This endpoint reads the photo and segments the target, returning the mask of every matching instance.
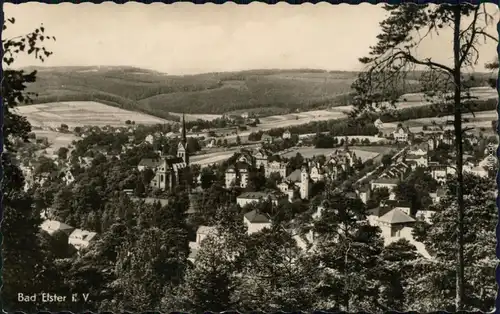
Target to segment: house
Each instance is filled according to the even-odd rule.
[[[66,184],[70,184],[70,183],[74,182],[75,179],[71,170],[67,170],[63,172],[63,180]]]
[[[267,165],[270,154],[266,151],[263,149],[258,149],[254,155],[255,163],[257,169],[261,168],[263,165],[264,169]]]
[[[398,126],[394,132],[392,134],[396,142],[408,142],[410,132],[408,128],[403,126],[404,125],[398,125]]]
[[[368,186],[363,186],[356,190],[356,193],[361,200],[364,204],[367,204],[368,200],[370,199],[371,195],[370,187]]]
[[[213,138],[211,138],[208,142],[206,146],[207,148],[211,148],[216,147],[216,140]]]
[[[495,154],[496,150],[498,145],[491,143],[490,143],[486,146],[485,151],[485,155],[491,155],[491,156]]]
[[[217,233],[217,228],[212,226],[201,226],[197,229],[196,236],[196,243],[200,246],[202,242],[207,236],[212,235],[216,235]]]
[[[378,119],[374,122],[374,126],[378,129],[379,129],[379,130],[383,128],[384,124],[383,123],[380,119]]]
[[[154,136],[150,134],[151,135],[146,136],[145,141],[146,142],[152,145],[154,140]]]
[[[389,207],[393,209],[398,209],[400,210],[407,215],[412,216],[411,209],[411,204],[407,202],[399,200],[392,200],[388,199],[390,200],[385,200],[381,202],[381,206],[384,206]]]
[[[276,205],[278,204],[278,199],[274,194],[261,192],[245,192],[238,196],[236,200],[237,204],[241,207],[245,207],[247,205],[260,202],[265,201],[270,199],[273,204]]]
[[[323,181],[325,178],[325,172],[323,168],[318,164],[320,163],[316,163],[312,164],[312,162],[309,166],[310,172],[309,170],[309,175],[312,181],[314,182]]]
[[[494,155],[489,155],[479,162],[478,166],[482,167],[487,170],[492,170],[496,169],[498,165],[498,161],[496,156]]]
[[[428,167],[428,159],[427,155],[421,155],[409,154],[405,156],[405,162],[411,166],[412,170],[413,170],[418,167]]]
[[[382,188],[386,188],[390,191],[395,188],[398,184],[399,183],[399,179],[389,178],[380,178],[373,180],[371,183],[371,190],[379,189]]]
[[[140,160],[140,161],[137,168],[140,171],[142,171],[146,169],[156,169],[161,163],[162,162],[158,159],[144,158]]]
[[[91,157],[79,157],[79,163],[81,167],[85,168],[89,168],[92,164],[93,158]]]
[[[431,164],[433,165],[429,165],[429,170],[432,178],[437,181],[437,182],[442,183],[446,182],[448,176],[450,175],[452,176],[456,174],[456,172],[455,168],[449,166],[436,164]]]
[[[248,179],[250,174],[251,166],[245,162],[239,161],[234,165],[230,165],[227,169],[225,173],[225,184],[227,189],[231,188],[232,184],[236,184],[242,188],[246,188],[248,184]]]
[[[72,234],[71,233],[75,228],[72,227],[64,223],[54,220],[44,220],[41,225],[41,229],[45,231],[51,235],[54,233],[58,231],[62,231],[68,235]]]
[[[405,239],[415,246],[420,254],[426,258],[431,258],[431,255],[427,251],[424,244],[415,240],[412,233],[413,231],[413,226],[416,220],[399,209],[398,208],[384,207],[377,207],[379,208],[372,209],[368,211],[368,220],[371,225],[377,226],[382,230],[381,234],[384,240],[384,245],[388,245],[401,239]]]
[[[70,235],[68,239],[69,244],[73,245],[77,250],[88,247],[97,237],[97,233],[84,230],[80,229],[75,229]]]
[[[264,143],[272,143],[273,141],[273,137],[268,134],[262,134],[261,138],[261,142]]]
[[[272,161],[265,166],[265,177],[268,178],[270,177],[272,173],[277,173],[283,178],[284,178],[288,175],[288,171],[289,169],[288,164],[283,162],[277,161]]]
[[[244,223],[247,227],[247,232],[248,234],[252,234],[260,231],[266,228],[270,228],[271,227],[271,223],[270,218],[266,215],[262,213],[260,213],[256,210],[252,210],[244,215]]]
[[[429,144],[426,142],[418,144],[411,145],[408,151],[408,155],[421,156],[427,156],[428,154],[429,148]]]
[[[284,194],[287,195],[289,202],[292,202],[296,197],[300,195],[299,192],[300,189],[295,183],[287,181],[286,181],[279,183],[277,186],[280,191]]]
[[[291,137],[291,132],[288,130],[286,130],[282,135],[282,139],[290,139]]]
[[[429,193],[429,197],[430,196],[433,203],[433,204],[437,204],[442,200],[440,199],[446,195],[446,190],[442,188],[438,188],[436,192],[432,193]]]
[[[463,170],[465,172],[481,177],[485,178],[488,177],[489,173],[488,170],[481,166],[472,166],[464,165]]]
[[[430,224],[432,223],[432,217],[435,213],[435,211],[429,210],[419,210],[416,215],[416,218],[419,220],[424,221]]]
[[[247,112],[245,112],[241,114],[241,118],[246,119],[248,119],[249,115],[249,113]]]

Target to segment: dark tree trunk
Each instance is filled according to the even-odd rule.
[[[460,311],[463,307],[464,287],[464,246],[463,242],[464,224],[464,206],[463,183],[463,172],[462,174],[463,164],[462,122],[461,89],[461,75],[460,52],[460,33],[461,11],[460,5],[456,5],[454,12],[454,43],[453,47],[454,53],[454,81],[455,85],[454,98],[454,126],[456,146],[456,161],[457,183],[457,188],[456,192],[458,208],[457,219],[458,217],[457,236],[457,244],[456,285],[456,299],[455,301],[456,311]]]

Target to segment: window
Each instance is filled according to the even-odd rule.
[[[164,176],[162,175],[160,175],[160,182],[163,182],[164,180]]]

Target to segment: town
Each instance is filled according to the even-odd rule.
[[[218,150],[227,139],[215,137],[217,129],[196,133],[196,126],[188,130],[184,118],[178,126],[157,125],[149,127],[139,125],[117,128],[78,127],[70,131],[63,125],[55,131],[76,133],[83,138],[69,147],[61,147],[51,156],[25,157],[21,168],[26,179],[25,189],[37,193],[47,185],[62,184],[64,188],[58,188],[59,193],[72,189],[94,168],[102,164],[126,161],[129,175],[134,175],[139,181],[121,182],[122,189],[114,192],[123,194],[132,201],[153,205],[168,206],[168,195],[182,189],[188,192],[190,203],[187,213],[203,224],[193,224],[190,260],[195,263],[195,256],[206,234],[216,230],[213,219],[202,214],[202,211],[214,212],[215,208],[205,208],[203,198],[216,188],[223,189],[235,196],[224,205],[237,205],[241,210],[241,218],[250,233],[271,227],[274,207],[286,212],[291,221],[297,218],[291,215],[291,206],[297,205],[312,217],[321,215],[322,207],[313,201],[327,189],[343,191],[347,188],[352,192],[349,196],[361,200],[368,208],[367,216],[369,223],[380,228],[386,245],[404,238],[417,247],[419,253],[428,258],[432,258],[423,245],[412,237],[412,226],[420,219],[431,223],[432,209],[447,192],[445,187],[447,180],[455,175],[450,149],[454,144],[447,131],[433,130],[413,133],[401,123],[391,132],[384,131],[383,122],[378,118],[373,124],[381,134],[372,144],[370,135],[365,138],[342,136],[332,149],[320,149],[320,154],[304,157],[298,152],[294,155],[295,149],[313,146],[323,135],[319,133],[308,138],[285,130],[278,138],[264,133],[259,141],[250,142],[245,145],[238,139],[234,154],[226,160],[202,165],[190,162],[191,158]],[[105,229],[86,220],[64,215],[69,210],[52,203],[43,208],[43,229],[49,233],[62,232],[67,234],[69,243],[77,250],[86,248],[98,238],[98,233]],[[494,178],[497,170],[495,151],[498,142],[496,137],[467,134],[464,172],[484,178]],[[380,148],[388,154],[376,154],[363,160],[355,154],[363,148]],[[428,186],[421,191],[414,191],[420,200],[415,200],[415,195],[405,193],[404,187],[425,180]],[[23,144],[20,153],[27,153],[46,140],[35,137],[30,145]],[[261,209],[256,203],[271,203],[271,210]],[[302,249],[309,247],[300,236],[295,236]],[[307,239],[314,239],[314,234],[309,233]]]
[[[2,305],[7,311],[134,312],[297,312],[492,311],[499,293],[495,275],[498,264],[496,233],[498,229],[498,75],[496,6],[488,4],[320,6],[248,6],[122,5],[103,3],[92,6],[48,6],[33,2],[6,6],[2,42],[4,51],[2,80],[3,130]],[[41,25],[25,34],[32,20]]]

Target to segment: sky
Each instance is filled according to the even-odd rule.
[[[13,67],[33,66],[132,66],[149,69],[176,75],[256,69],[292,69],[303,68],[348,71],[362,70],[357,58],[368,55],[370,45],[375,45],[380,23],[387,14],[381,7],[369,4],[355,5],[331,5],[327,3],[296,5],[281,3],[272,6],[260,3],[239,6],[233,3],[196,5],[189,3],[179,3],[168,5],[159,3],[147,5],[134,2],[121,5],[109,2],[98,4],[74,4],[66,3],[55,5],[30,2],[21,4],[4,4],[5,18],[15,17],[17,23],[5,32],[3,38],[24,34],[43,24],[48,35],[55,36],[57,41],[46,45],[54,54],[43,64],[28,56],[19,58]],[[432,57],[434,61],[450,64],[452,59],[451,31],[445,31],[421,43],[418,53],[419,57]],[[480,59],[475,71],[484,71],[484,64],[496,58],[496,43],[490,42],[480,47]],[[488,3],[491,12],[495,14],[498,22],[498,7]],[[498,36],[496,25],[491,25],[490,33]]]

